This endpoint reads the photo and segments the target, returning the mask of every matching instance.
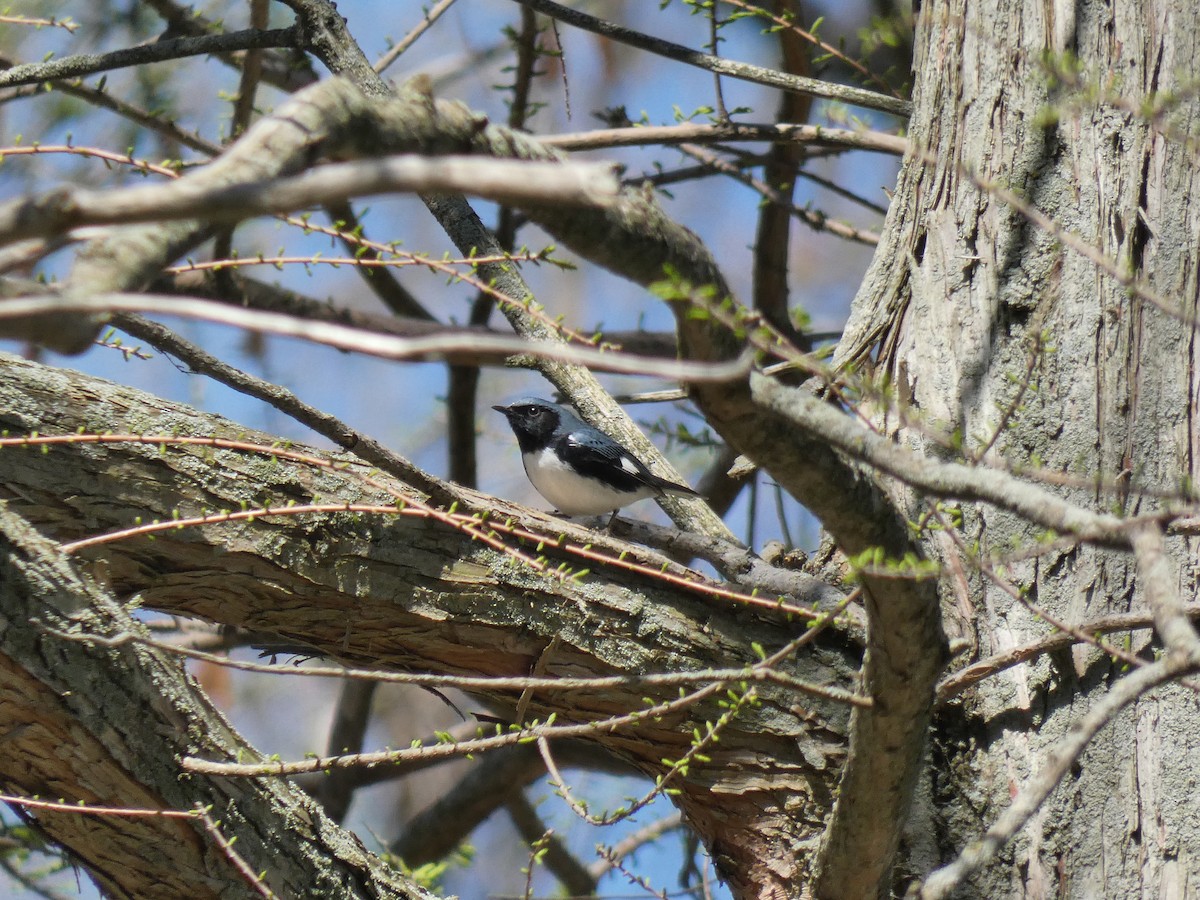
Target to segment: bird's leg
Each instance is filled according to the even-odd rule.
[[[611,533],[612,525],[616,518],[619,512],[619,509],[613,511],[605,527],[604,531]]]

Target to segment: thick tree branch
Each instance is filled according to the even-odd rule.
[[[79,563],[69,559],[5,505],[0,507],[0,605],[6,626],[0,634],[0,704],[5,710],[6,735],[0,743],[0,779],[6,793],[57,798],[88,804],[188,811],[197,806],[211,808],[226,839],[236,837],[236,851],[252,873],[263,872],[266,885],[281,896],[307,896],[316,888],[345,897],[412,898],[429,896],[385,866],[326,818],[309,798],[281,780],[238,782],[200,777],[180,778],[175,760],[191,753],[230,759],[256,754],[232,730],[174,659],[131,642],[115,648],[56,637],[46,627],[103,637],[144,631],[117,602],[79,573]],[[31,812],[42,829],[84,865],[106,892],[116,896],[224,897],[229,884],[242,884],[241,897],[258,894],[233,867],[235,861],[197,821],[150,816],[85,816],[69,812]],[[275,835],[305,821],[305,841],[280,842]]]
[[[523,675],[541,658],[547,674],[613,673],[742,666],[757,660],[751,642],[773,649],[800,626],[757,609],[754,614],[686,594],[653,578],[591,564],[592,574],[579,581],[524,567],[490,546],[427,518],[400,515],[386,521],[343,515],[216,523],[160,533],[154,541],[131,539],[84,551],[89,558],[103,561],[115,591],[138,595],[144,606],[254,629],[351,665],[451,673]],[[821,827],[836,777],[846,708],[807,695],[800,706],[785,685],[756,684],[760,705],[746,708],[725,728],[709,762],[674,780],[681,808],[710,846],[720,846],[722,871],[745,888],[802,864],[798,853]],[[270,498],[369,499],[377,490],[365,486],[355,470],[309,469],[296,462],[264,460],[209,448],[107,445],[36,452],[10,448],[0,451],[0,484],[13,503],[64,539],[183,512],[260,505]],[[0,385],[0,424],[11,432],[73,433],[79,429],[257,437],[236,426],[128,389],[5,357]],[[719,708],[702,703],[691,717],[644,721],[632,732],[589,732],[589,737],[644,773],[661,773],[663,757],[678,758],[689,748],[692,728],[719,716]],[[642,707],[648,688],[532,693],[528,715],[582,723]],[[856,653],[839,639],[828,637],[785,669],[811,683],[845,683],[856,669]],[[493,703],[512,709],[520,692],[481,690]],[[493,515],[521,518],[522,512],[490,497]],[[720,816],[709,792],[715,784],[721,786]],[[543,552],[557,563],[559,558],[548,543]]]
[[[398,156],[332,164],[298,175],[243,183],[199,185],[184,179],[156,185],[100,191],[64,186],[37,197],[19,199],[0,207],[0,245],[33,237],[52,237],[80,227],[201,218],[209,222],[234,223],[259,215],[290,212],[368,195],[387,193],[467,193],[499,203],[594,206],[611,202],[619,189],[611,164],[544,164],[447,156],[431,159],[421,156]]]

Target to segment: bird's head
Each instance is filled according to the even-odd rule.
[[[561,407],[540,398],[524,398],[507,406],[497,405],[492,408],[504,414],[517,437],[523,451],[544,446],[556,432],[564,418],[564,411]]]

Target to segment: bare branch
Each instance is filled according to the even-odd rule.
[[[714,170],[726,175],[758,192],[767,201],[759,218],[769,209],[777,211],[782,221],[789,221],[794,216],[816,231],[826,231],[839,237],[872,246],[879,244],[879,234],[831,219],[824,213],[794,204],[791,199],[791,187],[795,179],[794,173],[787,182],[788,190],[782,191],[715,154],[700,147],[682,144],[681,151]],[[785,291],[783,310],[776,310],[777,315],[770,315],[768,309],[755,300],[755,305],[781,333],[791,336],[795,331],[783,312],[786,308],[786,295]],[[760,230],[754,245],[762,254],[766,245],[773,242]],[[786,257],[787,229],[781,232],[784,244],[779,249],[779,257]],[[778,275],[780,284],[786,284],[786,267]],[[799,342],[802,349],[810,349],[802,337]],[[761,262],[756,267],[756,274],[761,268]]]
[[[517,0],[523,4],[563,22],[623,43],[681,62],[734,78],[905,116],[911,112],[911,103],[859,88],[849,87],[772,70],[707,54],[613,24],[549,0]]]
[[[146,312],[213,321],[257,332],[303,338],[320,344],[392,359],[447,358],[462,362],[500,362],[512,355],[526,355],[609,371],[662,377],[680,381],[727,380],[744,377],[752,365],[748,354],[727,363],[693,363],[688,361],[632,357],[583,345],[538,341],[477,330],[448,328],[444,333],[417,337],[404,337],[371,332],[330,322],[315,322],[277,313],[246,309],[208,300],[156,294],[97,293],[87,298],[71,296],[14,298],[0,303],[0,321],[60,317],[63,313]]]
[[[355,254],[356,259],[367,264],[357,266],[356,271],[364,281],[392,312],[399,316],[436,321],[434,317],[404,285],[393,274],[382,267],[369,265],[371,261],[385,262],[389,257],[379,245],[365,238],[362,225],[350,202],[327,204],[327,211],[338,233],[338,239]]]
[[[955,671],[938,684],[938,703],[944,703],[983,680],[1004,670],[1055,650],[1081,642],[1077,635],[1066,631],[1056,630],[1042,638],[983,659]],[[1154,618],[1150,612],[1135,612],[1101,617],[1081,623],[1075,630],[1090,634],[1103,634],[1154,628]],[[1200,619],[1200,604],[1191,604],[1183,608],[1189,619]]]
[[[236,222],[255,215],[288,212],[366,195],[395,192],[420,193],[467,193],[497,202],[525,206],[534,205],[599,206],[613,202],[619,190],[612,163],[545,163],[449,156],[433,158],[407,155],[332,164],[298,175],[244,183],[198,185],[186,178],[164,184],[103,191],[64,187],[35,198],[19,199],[0,207],[0,244],[33,237],[49,237],[89,225],[113,225],[177,219],[202,218],[210,222]]]
[[[633,833],[609,849],[601,859],[589,867],[590,874],[597,880],[614,868],[615,864],[641,847],[654,841],[663,834],[679,828],[682,823],[680,815],[676,812],[665,816]]]
[[[687,123],[676,125],[627,127],[558,134],[540,135],[537,140],[545,146],[572,151],[593,150],[629,146],[660,145],[670,146],[685,143],[699,143],[772,142],[876,151],[900,156],[907,152],[910,143],[904,136],[868,130],[850,130],[803,124],[758,124],[730,122],[713,124]]]
[[[172,39],[154,42],[105,54],[78,55],[41,63],[27,63],[14,66],[0,73],[0,88],[82,76],[98,72],[193,56],[266,48],[293,47],[297,46],[297,31],[293,28],[260,31],[253,29],[229,33]]]
[[[802,391],[790,389],[768,378],[752,375],[756,395],[764,404],[786,416],[807,432],[817,435],[853,458],[863,461],[908,485],[936,497],[984,501],[1022,516],[1029,521],[1060,533],[1073,535],[1084,541],[1110,546],[1129,548],[1131,522],[1106,513],[1096,513],[1071,503],[1045,488],[1024,481],[1006,472],[984,467],[938,461],[918,454],[868,429],[834,407]]]
[[[388,851],[405,860],[408,866],[415,866],[442,858],[468,837],[477,826],[543,776],[545,770],[537,753],[531,745],[509,747],[476,760],[467,772],[435,802],[408,822],[399,836],[389,846]],[[346,772],[353,776],[353,769]]]
[[[430,28],[449,8],[456,0],[437,0],[432,6],[423,8],[423,16],[420,22],[410,30],[408,34],[387,51],[375,64],[374,68],[376,72],[382,73]]]
[[[268,53],[264,61],[263,80],[285,92],[294,92],[315,82],[317,78],[310,59],[296,47],[288,51]],[[154,10],[167,24],[167,34],[196,37],[210,35],[221,30],[221,24],[203,15],[192,6],[186,6],[171,0],[141,0],[144,5]],[[241,60],[236,53],[220,53],[215,56],[225,64],[236,69],[240,67]]]
[[[1154,618],[1155,629],[1170,653],[1194,660],[1200,660],[1200,638],[1188,617],[1179,592],[1179,578],[1177,568],[1166,556],[1162,526],[1156,521],[1144,521],[1131,528],[1130,538],[1141,579],[1141,585]]]
[[[506,807],[510,817],[522,838],[531,847],[539,840],[544,840],[544,852],[540,860],[562,885],[570,897],[585,897],[595,893],[597,880],[589,871],[570,851],[559,838],[547,829],[533,805],[522,793],[509,800]]]
[[[329,754],[361,752],[370,716],[372,702],[378,682],[366,680],[348,679],[343,682],[334,713],[334,717],[326,747]],[[313,793],[334,821],[341,823],[349,809],[357,786],[352,778],[347,778],[347,770],[335,770],[319,782]]]

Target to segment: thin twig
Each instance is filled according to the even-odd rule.
[[[507,801],[506,808],[513,823],[531,851],[526,889],[526,896],[531,895],[531,881],[535,859],[546,867],[565,889],[568,896],[587,897],[595,893],[597,880],[541,819],[536,809],[523,793],[518,793]]]
[[[33,18],[21,16],[0,15],[0,23],[27,26],[36,28],[49,27],[58,27],[72,33],[79,28],[79,25],[69,18],[60,19],[56,17],[46,18]]]
[[[905,116],[911,114],[911,103],[863,89],[829,83],[816,79],[790,75],[758,66],[717,57],[617,25],[549,0],[516,0],[521,3],[568,24],[676,61],[743,80]]]
[[[666,771],[656,777],[654,787],[639,799],[632,801],[615,813],[598,816],[590,815],[585,804],[576,799],[556,765],[545,736],[537,738],[537,746],[551,781],[560,795],[576,815],[593,825],[602,826],[625,820],[651,803],[666,790],[676,775],[687,772],[694,759],[700,758],[705,750],[720,739],[720,733],[733,719],[744,704],[753,702],[757,692],[756,687],[752,684],[743,688],[737,698],[730,701],[715,721],[706,722],[704,731],[692,741],[687,750],[680,758],[669,762]],[[814,622],[806,632],[762,660],[753,667],[753,671],[769,670],[808,644],[834,620],[831,615]],[[724,688],[723,684],[711,683],[685,696],[695,703]],[[843,607],[851,601],[848,597],[843,603]]]
[[[773,15],[763,7],[740,0],[720,0],[724,3],[749,12],[756,16],[764,18],[809,42],[856,71],[859,75],[873,82],[886,91],[899,99],[903,99],[894,88],[860,62],[852,58],[838,48],[822,40],[812,33],[796,24],[793,16],[783,16]]]
[[[952,673],[940,682],[937,689],[937,703],[944,703],[983,680],[1002,671],[1058,649],[1080,642],[1076,635],[1056,629],[1052,633],[1026,644],[1006,650],[976,662]],[[1086,621],[1078,626],[1079,631],[1094,635],[1154,628],[1152,613],[1142,612],[1115,614]],[[1200,604],[1191,604],[1184,607],[1185,614],[1192,619],[1200,619]]]
[[[878,245],[880,238],[878,233],[856,227],[831,219],[823,213],[799,206],[791,202],[790,198],[760,179],[744,171],[740,167],[701,147],[684,144],[679,146],[681,151],[756,191],[769,203],[782,207],[816,231],[827,231],[832,234],[870,246]]]
[[[244,661],[183,645],[125,633],[107,637],[63,631],[43,625],[44,633],[60,639],[112,647],[133,643],[182,657],[240,671],[262,674],[399,684],[443,690],[544,693],[549,692],[595,692],[615,689],[670,688],[717,682],[721,685],[752,681],[776,683],[804,691],[805,683],[772,668],[759,665],[738,669],[715,669],[635,675],[578,677],[439,675],[350,668],[283,665]],[[868,699],[848,691],[821,687],[823,698],[852,705],[869,705]]]
[[[636,357],[575,344],[530,340],[520,337],[449,328],[445,333],[419,337],[404,337],[373,332],[329,322],[313,322],[280,313],[251,310],[209,300],[148,293],[104,293],[87,296],[23,297],[5,301],[0,307],[0,320],[60,317],[63,313],[112,312],[144,312],[219,322],[252,331],[300,338],[324,345],[390,359],[450,358],[465,362],[502,361],[509,356],[520,355],[583,366],[596,370],[690,382],[707,381],[724,382],[744,377],[752,365],[749,353],[725,362],[696,362]]]
[[[877,131],[830,128],[814,125],[782,123],[755,124],[730,122],[713,124],[685,123],[676,125],[624,127],[538,136],[539,142],[545,146],[572,151],[594,150],[618,147],[650,145],[674,145],[682,143],[747,142],[753,141],[790,142],[826,147],[840,147],[881,152],[899,156],[904,155],[909,147],[909,141],[903,136]]]
[[[213,819],[207,810],[199,809],[199,816],[204,825],[207,832],[227,859],[264,900],[277,900],[277,897],[234,847],[233,842],[225,837],[221,832],[218,823]]]
[[[396,44],[377,60],[373,67],[377,73],[382,73],[411,46],[448,10],[455,0],[439,0],[431,6],[425,9],[423,19],[415,26]]]
[[[254,778],[304,774],[339,767],[373,766],[423,760],[442,759],[481,753],[502,747],[513,746],[544,738],[565,738],[588,737],[639,726],[657,718],[684,711],[696,702],[693,694],[678,699],[664,702],[630,713],[575,725],[554,725],[553,717],[544,724],[529,725],[510,732],[458,742],[433,746],[292,761],[265,762],[249,764],[206,760],[194,757],[185,757],[180,766],[186,771],[223,777],[247,777]]]
[[[613,846],[604,849],[608,852],[603,853],[601,859],[589,866],[589,873],[597,880],[614,868],[615,864],[641,847],[654,841],[667,832],[680,828],[682,824],[682,815],[676,811],[667,815],[629,835]]]

